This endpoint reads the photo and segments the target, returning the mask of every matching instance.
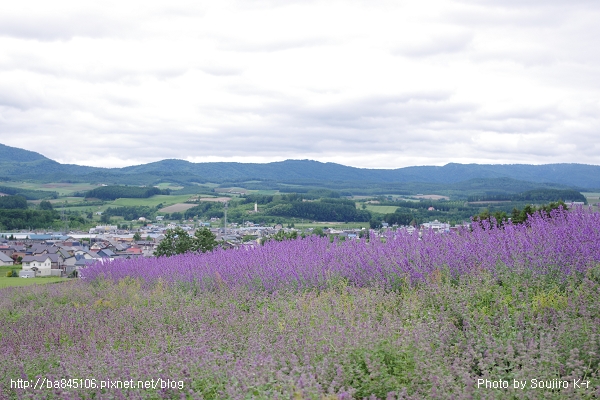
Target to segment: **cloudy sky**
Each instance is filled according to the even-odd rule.
[[[4,3],[0,15],[0,143],[31,150],[63,163],[117,167],[173,158],[196,162],[215,161],[264,162],[292,159],[311,159],[367,168],[395,168],[413,165],[443,165],[447,163],[540,163],[569,162],[600,164],[600,1],[594,0],[337,0],[101,1],[24,1]]]

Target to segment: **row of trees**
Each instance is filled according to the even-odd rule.
[[[15,195],[24,196],[27,200],[54,199],[58,198],[58,192],[54,191],[37,190],[27,189],[5,186],[0,186],[0,192],[9,195],[17,196]]]
[[[271,215],[323,221],[356,222],[368,222],[371,218],[371,212],[364,210],[357,210],[353,202],[352,205],[341,203],[334,203],[321,201],[317,202],[298,202],[278,204],[265,211]]]
[[[0,209],[0,228],[7,230],[14,230],[28,228],[36,229],[39,228],[45,228],[54,224],[60,217],[56,211],[52,211],[13,209]]]
[[[13,196],[0,196],[0,209],[28,209],[27,200],[24,196],[19,195],[15,195]]]
[[[89,191],[85,194],[85,198],[97,198],[103,200],[114,200],[118,198],[148,198],[152,196],[161,194],[166,195],[170,194],[170,190],[166,189],[162,190],[156,187],[150,186],[128,186],[115,185],[111,186],[102,186]]]
[[[586,202],[586,197],[576,190],[541,189],[536,189],[516,194],[498,193],[491,193],[469,196],[467,200],[471,202],[480,201],[536,201],[534,202],[542,201],[546,202],[567,201]]]

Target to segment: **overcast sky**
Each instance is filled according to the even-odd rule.
[[[367,168],[395,168],[413,165],[443,165],[447,163],[544,163],[569,162],[600,164],[600,0],[361,0],[121,1],[35,1],[3,2],[0,18],[0,143],[35,151],[63,163],[117,167],[174,158],[196,162],[215,161],[264,162],[292,159],[311,159]]]

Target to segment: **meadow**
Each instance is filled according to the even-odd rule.
[[[191,196],[189,195],[155,195],[148,198],[120,198],[113,201],[110,205],[113,206],[146,206],[155,207],[160,204],[167,206],[187,201]]]
[[[572,212],[554,211],[551,216],[533,216],[526,224],[498,227],[485,225],[447,235],[426,234],[421,238],[401,232],[355,241],[337,241],[316,237],[274,243],[246,250],[218,250],[211,253],[97,264],[87,269],[80,280],[60,284],[0,289],[0,398],[261,398],[335,399],[368,398],[396,399],[597,398],[600,394],[600,214],[581,210]],[[39,380],[54,382],[54,388],[11,388],[11,379]],[[125,388],[124,380],[137,384],[151,379],[160,383],[156,388]],[[100,389],[108,381],[121,383]]]
[[[393,206],[381,206],[369,204],[366,205],[366,210],[381,214],[394,213],[397,209],[399,207]],[[357,208],[359,208],[363,204],[357,203]]]

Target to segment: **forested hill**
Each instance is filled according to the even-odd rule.
[[[600,166],[580,164],[563,164],[529,165],[524,164],[502,165],[461,164],[451,163],[444,166],[419,166],[394,169],[366,169],[308,160],[289,160],[264,164],[250,164],[227,162],[193,163],[181,160],[167,160],[141,165],[122,168],[100,168],[61,164],[47,158],[37,153],[11,147],[0,144],[0,179],[32,179],[50,181],[67,180],[106,183],[153,184],[158,179],[166,179],[191,182],[239,182],[253,180],[293,183],[328,182],[350,182],[399,183],[414,182],[448,184],[476,179],[508,178],[523,181],[541,183],[550,183],[581,188],[600,188]]]

